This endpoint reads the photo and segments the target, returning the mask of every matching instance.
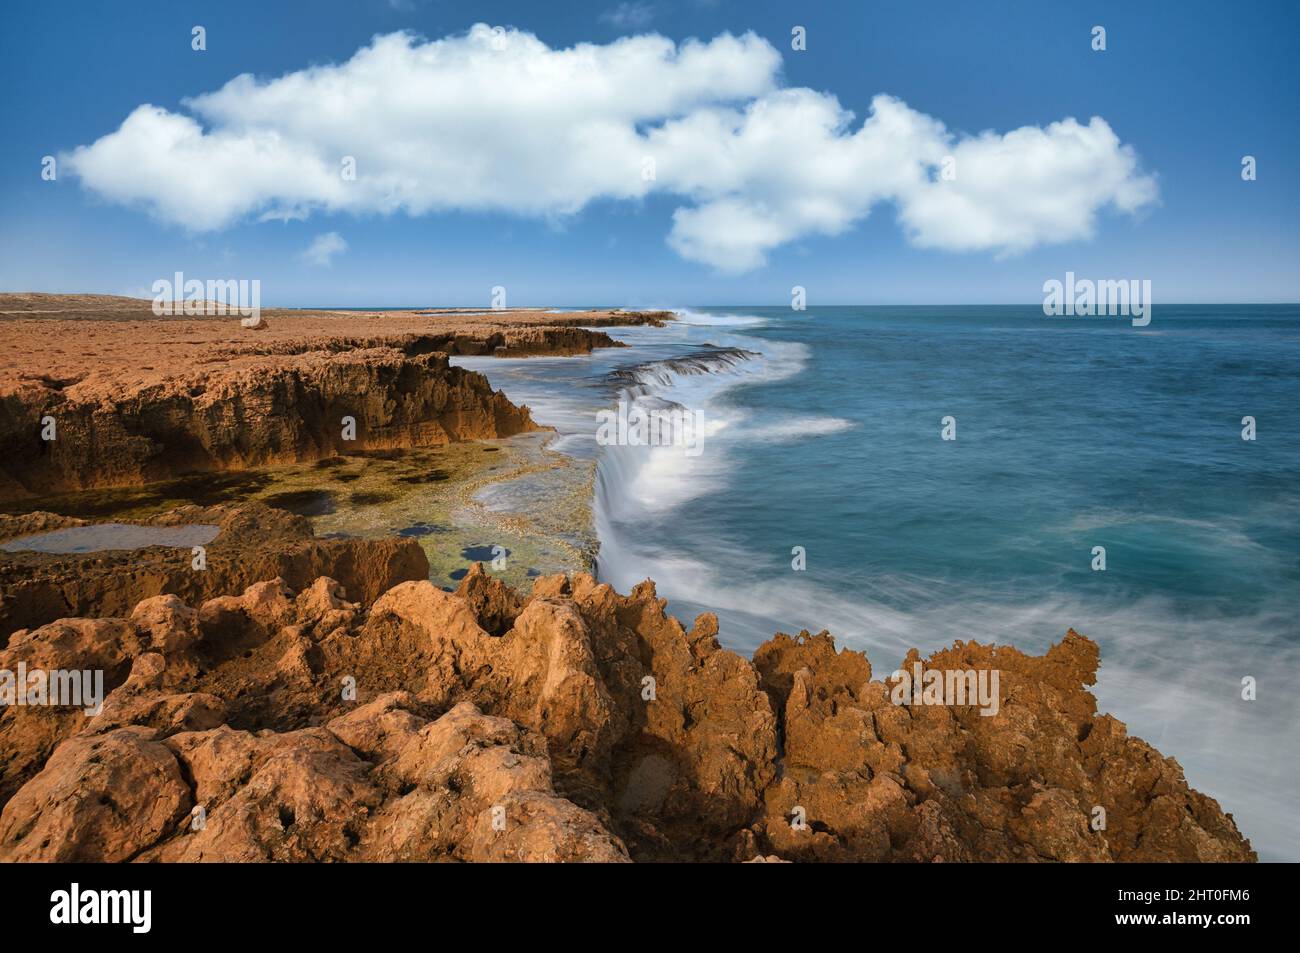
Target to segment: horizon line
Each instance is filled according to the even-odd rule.
[[[676,305],[627,304],[619,305],[590,303],[582,304],[531,303],[513,304],[501,309],[476,303],[443,302],[432,304],[376,304],[364,305],[262,304],[263,309],[318,311],[337,310],[417,310],[442,309],[507,310],[568,308],[578,310],[671,310],[675,308],[789,308],[788,303],[731,302],[725,303],[688,303]],[[978,307],[1041,307],[1042,300],[1028,301],[968,302],[857,302],[835,301],[807,305],[807,308],[829,307],[889,308]],[[1153,303],[1156,307],[1269,306],[1300,306],[1300,300],[1229,300],[1207,301],[1174,301]],[[88,291],[60,292],[0,289],[0,295],[27,295],[116,297],[150,303],[154,297],[144,297],[116,292]]]

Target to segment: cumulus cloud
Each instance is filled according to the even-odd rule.
[[[249,218],[304,218],[315,212],[428,214],[449,211],[491,211],[550,218],[573,215],[597,199],[635,201],[659,192],[680,200],[667,241],[679,255],[733,273],[760,267],[771,250],[809,235],[837,235],[861,220],[879,203],[892,203],[908,239],[922,248],[1017,253],[1042,244],[1090,237],[1104,208],[1132,214],[1156,199],[1156,183],[1101,117],[962,137],[892,96],[878,95],[861,123],[829,93],[781,86],[779,52],[753,33],[678,44],[654,34],[554,50],[529,33],[477,25],[464,34],[427,42],[403,32],[377,37],[345,63],[308,68],[266,81],[241,74],[216,91],[184,101],[185,113],[142,104],[116,130],[64,157],[65,164],[90,190],[111,201],[144,206],[161,219],[203,232]]]
[[[307,263],[317,267],[329,267],[333,262],[334,257],[345,252],[348,247],[347,242],[336,232],[332,231],[318,235],[300,257]]]

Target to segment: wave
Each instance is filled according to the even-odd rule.
[[[745,438],[768,442],[782,442],[838,433],[858,427],[859,422],[847,419],[827,416],[810,416],[806,417],[791,417],[746,428]]]
[[[687,352],[612,370],[604,378],[619,400],[648,409],[667,406],[699,414],[700,446],[603,446],[598,456],[594,510],[603,552],[614,549],[618,523],[661,518],[665,510],[723,489],[735,455],[729,452],[731,445],[754,440],[784,441],[842,430],[853,423],[832,418],[779,417],[762,419],[721,399],[729,389],[745,384],[756,384],[785,379],[801,372],[808,362],[809,350],[802,342],[760,341],[731,333],[731,344],[691,343]]]
[[[720,347],[710,344],[696,345],[696,350],[684,356],[658,360],[612,371],[606,377],[607,382],[633,396],[650,393],[653,389],[671,387],[678,377],[724,372],[736,369],[741,363],[761,357],[761,353],[739,347]]]
[[[1084,512],[1079,514],[1067,524],[1066,529],[1075,532],[1093,532],[1121,527],[1149,527],[1166,526],[1185,531],[1186,536],[1205,541],[1209,547],[1216,550],[1224,548],[1255,551],[1259,554],[1266,554],[1269,549],[1250,537],[1243,528],[1244,520],[1233,520],[1220,516],[1213,520],[1114,510]]]
[[[1279,685],[1269,704],[1244,702],[1239,696],[1241,676],[1254,675],[1263,686],[1272,671],[1294,671],[1300,664],[1300,646],[1279,636],[1288,630],[1290,612],[1283,606],[1231,620],[1187,617],[1166,600],[1154,598],[1105,607],[1063,595],[1033,602],[954,591],[950,580],[900,580],[898,589],[888,582],[851,595],[792,571],[782,578],[760,579],[726,540],[714,540],[714,550],[731,558],[709,562],[647,547],[605,547],[602,533],[601,578],[622,592],[646,578],[653,578],[670,611],[687,623],[697,612],[712,611],[719,617],[722,643],[746,656],[777,631],[830,630],[838,646],[866,652],[878,678],[894,670],[912,647],[926,655],[959,639],[1009,645],[1028,653],[1042,653],[1072,626],[1101,645],[1101,672],[1094,690],[1101,711],[1112,713],[1136,735],[1178,761],[1192,786],[1220,800],[1266,860],[1300,858],[1300,832],[1289,822],[1291,793],[1300,785],[1300,768],[1285,758],[1259,762],[1259,750],[1287,751],[1295,724],[1300,722],[1300,702]],[[1235,651],[1223,652],[1223,632],[1231,631]]]
[[[1167,598],[1101,602],[1064,593],[1030,598],[1013,589],[991,593],[945,580],[896,574],[852,582],[832,567],[814,572],[782,572],[728,539],[709,535],[669,511],[711,495],[725,503],[731,469],[745,464],[744,443],[786,441],[843,433],[859,423],[835,416],[781,415],[736,405],[725,396],[734,387],[786,379],[807,367],[810,351],[800,342],[758,340],[738,332],[717,332],[721,342],[686,354],[619,369],[603,381],[625,398],[670,400],[673,405],[705,412],[708,450],[692,458],[676,447],[600,447],[593,514],[599,543],[597,577],[623,592],[649,577],[684,623],[703,610],[718,614],[724,645],[747,655],[777,631],[830,630],[838,645],[866,651],[879,676],[893,670],[912,647],[926,655],[961,638],[1010,645],[1025,652],[1042,653],[1072,626],[1100,643],[1102,666],[1095,692],[1101,710],[1115,714],[1136,735],[1179,761],[1191,785],[1219,799],[1266,860],[1300,858],[1300,833],[1290,823],[1289,793],[1300,786],[1300,767],[1284,758],[1258,763],[1259,750],[1289,751],[1300,705],[1284,685],[1272,684],[1269,704],[1240,701],[1240,679],[1253,674],[1262,685],[1300,667],[1292,613],[1283,605],[1234,617],[1197,617]],[[1149,520],[1136,514],[1094,511],[1077,516],[1073,529]],[[1224,533],[1222,524],[1194,527]],[[1224,652],[1225,633],[1234,651]]]
[[[699,312],[688,309],[673,309],[673,313],[679,323],[695,326],[734,327],[738,328],[761,327],[768,323],[767,319],[752,315],[718,314]]]

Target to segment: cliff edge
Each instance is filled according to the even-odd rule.
[[[345,451],[436,446],[459,441],[505,437],[540,429],[527,411],[491,388],[485,376],[451,365],[453,355],[519,356],[584,353],[618,343],[594,327],[661,323],[671,317],[663,312],[444,311],[350,312],[267,310],[259,328],[245,328],[236,317],[153,316],[147,300],[101,296],[0,294],[0,439],[7,450],[0,462],[0,503],[87,489],[139,485],[191,473],[238,470],[287,463],[311,462]]]
[[[278,577],[189,606],[173,593],[144,599],[121,617],[65,619],[14,634],[0,656],[0,669],[103,669],[108,693],[100,712],[11,705],[0,713],[0,859],[8,861],[627,861],[784,859],[798,861],[1254,861],[1252,847],[1214,800],[1189,788],[1180,767],[1095,708],[1097,646],[1073,630],[1042,657],[970,642],[906,661],[927,671],[998,671],[995,715],[968,704],[924,704],[874,676],[864,654],[834,647],[829,634],[776,635],[749,660],[719,647],[717,618],[705,613],[688,630],[668,614],[649,580],[624,596],[586,575],[541,577],[525,597],[476,566],[453,594],[421,581],[400,582],[366,606],[326,576],[294,588]]]

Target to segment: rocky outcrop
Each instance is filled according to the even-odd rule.
[[[182,475],[318,460],[345,451],[435,446],[461,440],[502,437],[537,429],[528,412],[492,390],[484,376],[450,365],[449,355],[531,356],[580,354],[619,343],[594,327],[659,324],[672,317],[664,312],[510,310],[369,312],[267,310],[255,328],[236,316],[155,316],[149,301],[108,296],[5,294],[0,295],[0,345],[23,359],[0,366],[0,437],[7,451],[0,463],[0,503],[92,488],[138,485]]]
[[[258,503],[208,507],[184,506],[140,523],[153,526],[217,525],[219,534],[205,546],[206,569],[195,569],[190,549],[157,546],[139,550],[60,555],[29,552],[0,553],[0,648],[14,630],[35,628],[58,619],[77,616],[128,616],[139,601],[165,593],[176,595],[194,605],[218,595],[240,592],[259,580],[282,578],[295,589],[305,588],[322,575],[333,578],[366,604],[402,581],[428,578],[428,560],[416,540],[403,538],[365,539],[321,539],[314,537],[308,519]],[[0,541],[84,523],[80,520],[36,512],[19,517],[0,517]]]
[[[0,501],[92,488],[144,484],[189,473],[245,469],[281,463],[313,461],[346,451],[434,446],[470,439],[502,437],[537,429],[526,408],[516,407],[481,375],[451,366],[443,354],[407,355],[388,347],[328,354],[314,353],[269,360],[245,369],[198,370],[134,389],[30,380],[0,394],[0,438],[8,450],[0,465]]]
[[[493,325],[473,325],[455,330],[385,331],[372,334],[335,336],[323,341],[307,338],[271,342],[241,341],[235,349],[242,354],[289,354],[318,349],[341,351],[381,347],[396,349],[410,356],[437,352],[455,356],[492,356],[496,357],[567,356],[586,354],[597,348],[626,346],[602,331],[566,324],[500,328]],[[638,314],[618,323],[634,324],[655,322]]]
[[[367,605],[328,577],[297,588],[277,578],[191,606],[170,595],[147,599],[122,618],[64,620],[21,634],[0,656],[0,665],[103,666],[111,692],[98,714],[23,707],[1,713],[0,860],[472,861],[539,860],[1202,861],[1253,861],[1251,846],[1213,800],[1187,787],[1180,768],[1097,710],[1090,692],[1099,659],[1096,645],[1072,631],[1043,657],[967,642],[906,663],[930,671],[999,671],[994,715],[972,704],[930,704],[876,678],[863,654],[835,648],[829,634],[774,637],[751,662],[719,647],[716,618],[704,613],[688,631],[668,614],[649,581],[624,596],[584,575],[541,577],[527,598],[505,587],[476,565],[453,595],[422,581],[401,582]]]
[[[1248,844],[1214,801],[1188,787],[1177,764],[1142,741],[1128,737],[1122,724],[1109,715],[1097,715],[1095,699],[1083,686],[1094,684],[1100,655],[1094,643],[1072,630],[1043,657],[1026,656],[1013,648],[959,643],[922,661],[914,650],[902,665],[906,672],[919,662],[925,672],[999,672],[997,713],[989,717],[976,705],[895,704],[892,681],[871,681],[871,668],[860,653],[835,651],[829,635],[779,636],[759,649],[755,660],[770,698],[783,711],[784,773],[767,791],[761,833],[773,851],[792,860],[1030,861],[1236,861],[1254,859]]]

